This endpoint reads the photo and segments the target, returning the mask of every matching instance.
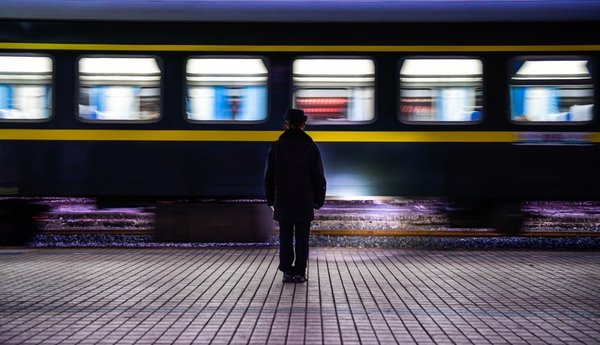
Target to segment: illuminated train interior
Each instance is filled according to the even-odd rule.
[[[397,91],[399,103],[398,118],[405,123],[464,123],[481,121],[484,116],[482,88],[484,80],[481,59],[460,58],[408,58],[402,60],[398,77],[401,87]],[[589,122],[593,119],[594,89],[589,58],[567,56],[553,58],[529,56],[525,58],[516,57],[511,63],[509,81],[510,120],[515,122],[568,123]],[[78,119],[91,122],[114,121],[148,122],[161,121],[161,72],[158,57],[112,57],[87,55],[79,59],[78,66],[79,94]],[[186,62],[186,87],[185,106],[187,119],[193,122],[244,122],[265,121],[268,116],[268,102],[267,81],[269,76],[264,57],[236,58],[191,57]],[[305,109],[309,124],[336,124],[369,123],[375,119],[375,65],[373,59],[341,58],[297,58],[293,64],[293,107]],[[50,120],[52,116],[53,71],[52,58],[48,56],[27,56],[16,54],[0,54],[0,119],[6,121]]]

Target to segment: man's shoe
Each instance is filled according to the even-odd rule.
[[[283,283],[292,283],[294,281],[293,277],[291,273],[288,273],[284,272],[283,275],[283,280],[282,278]]]
[[[307,279],[305,275],[303,274],[296,274],[294,277],[294,282],[297,283],[303,283],[307,281]]]

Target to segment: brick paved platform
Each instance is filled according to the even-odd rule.
[[[277,249],[38,249],[0,248],[0,344],[266,344],[391,344],[395,343],[482,344],[600,344],[600,252],[520,251],[448,251],[310,248],[309,281],[305,284],[283,284],[277,269]]]

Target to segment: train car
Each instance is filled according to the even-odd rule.
[[[508,1],[500,9],[494,0],[468,11],[465,3],[423,2],[417,9],[404,2],[374,2],[369,9],[356,2],[340,3],[335,16],[317,2],[256,2],[253,12],[245,8],[223,13],[217,2],[201,1],[189,11],[159,2],[119,11],[106,9],[115,3],[90,2],[98,12],[97,17],[65,1],[52,11],[36,11],[37,1],[8,2],[0,27],[0,192],[5,202],[26,197],[81,196],[123,201],[262,199],[265,156],[271,143],[282,131],[282,116],[289,107],[303,108],[309,116],[307,129],[322,151],[328,185],[328,198],[365,199],[384,197],[444,197],[485,216],[486,224],[508,232],[520,229],[522,200],[600,200],[600,124],[597,110],[600,13],[599,2],[554,1],[543,11]],[[297,14],[283,11],[281,7],[298,6]]]

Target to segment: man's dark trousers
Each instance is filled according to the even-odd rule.
[[[309,250],[309,240],[310,222],[293,223],[279,222],[280,234],[280,263],[279,268],[281,271],[293,274],[305,274]],[[293,243],[294,235],[294,231],[296,240],[295,247]],[[294,248],[295,250],[295,265],[293,265],[294,261]]]

